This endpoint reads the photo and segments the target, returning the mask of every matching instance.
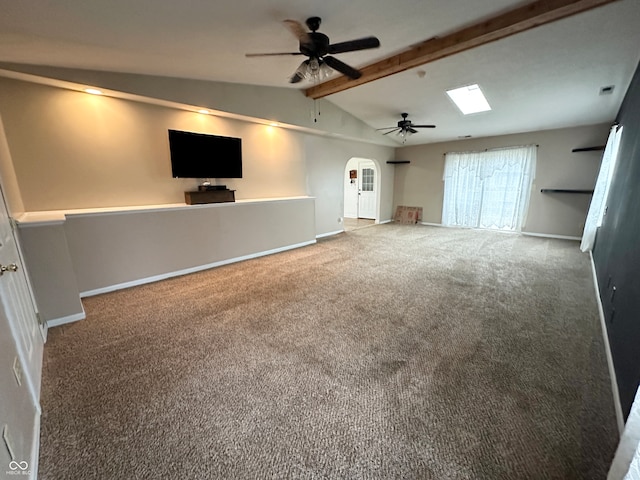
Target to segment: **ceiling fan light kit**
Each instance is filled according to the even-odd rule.
[[[375,48],[379,48],[381,42],[375,37],[365,37],[348,41],[332,44],[328,36],[318,31],[321,21],[321,17],[309,17],[305,22],[310,31],[306,31],[302,24],[295,20],[284,20],[285,25],[299,41],[299,52],[245,54],[248,57],[286,55],[303,55],[309,58],[302,62],[290,78],[290,83],[297,83],[303,80],[308,79],[317,83],[329,77],[333,69],[352,79],[359,79],[363,73],[330,55]]]
[[[322,81],[328,78],[332,74],[331,68],[320,59],[314,58],[310,58],[300,64],[298,68],[290,79],[290,83],[297,83],[303,80],[309,80],[315,83]]]
[[[377,131],[388,130],[387,132],[383,133],[383,135],[387,135],[393,133],[395,133],[403,139],[403,143],[405,142],[407,137],[413,134],[418,132],[417,128],[436,128],[436,125],[418,125],[414,124],[409,120],[407,118],[409,113],[401,113],[402,120],[398,121],[397,125],[393,127],[385,127],[377,129]]]

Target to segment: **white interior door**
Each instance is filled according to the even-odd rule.
[[[0,471],[5,471],[10,475],[20,475],[20,478],[36,478],[39,435],[39,424],[40,408],[39,401],[44,337],[38,324],[36,309],[28,282],[0,183],[0,426],[2,430],[0,442],[4,444],[0,448]]]
[[[377,194],[376,190],[377,174],[374,163],[370,161],[361,161],[358,165],[359,197],[358,200],[358,218],[376,219],[376,200]]]
[[[0,188],[0,301],[11,330],[24,374],[24,379],[30,390],[34,403],[38,404],[40,383],[43,337],[39,325],[35,306],[14,234],[13,228],[2,193]]]
[[[4,365],[18,364],[22,374],[22,384],[30,393],[35,407],[39,410],[39,401],[43,346],[46,333],[45,326],[39,325],[36,305],[25,270],[19,245],[4,195],[2,178],[0,178],[0,307],[8,325],[8,330],[3,323],[0,334],[12,340],[18,357],[17,364],[12,357],[8,363],[0,363],[0,369]],[[8,173],[8,165],[12,165],[11,154],[0,117],[0,163],[3,173]]]
[[[6,472],[7,476],[1,478],[26,478],[35,479],[37,468],[37,456],[39,406],[33,402],[30,390],[24,375],[20,378],[19,370],[18,375],[13,371],[20,366],[20,354],[17,343],[11,332],[12,328],[4,309],[0,307],[0,442],[0,472]]]
[[[8,210],[0,177],[0,431],[0,472],[7,472],[7,477],[17,475],[21,478],[37,478],[40,406],[39,401],[42,365],[43,344],[46,332],[40,329],[33,296],[23,264],[19,246]],[[0,117],[0,166],[3,172],[8,172],[12,163],[2,121]]]

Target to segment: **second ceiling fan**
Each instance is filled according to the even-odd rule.
[[[395,133],[405,138],[409,135],[413,134],[418,132],[417,128],[436,128],[436,125],[418,125],[414,124],[409,120],[407,118],[409,113],[401,113],[402,118],[403,119],[397,122],[397,126],[393,127],[384,127],[376,130],[378,131],[389,130],[382,135],[387,135],[393,133]]]
[[[323,72],[328,67],[337,71],[352,79],[358,79],[362,72],[333,57],[328,54],[337,54],[361,50],[376,48],[380,46],[379,40],[375,37],[371,36],[343,42],[331,44],[328,36],[317,31],[321,22],[321,17],[310,17],[305,21],[309,31],[308,33],[301,23],[295,20],[285,20],[284,23],[299,41],[299,52],[267,53],[246,54],[247,57],[284,55],[304,55],[310,58],[303,61],[290,79],[290,83],[297,83],[306,78],[317,80],[323,78]]]

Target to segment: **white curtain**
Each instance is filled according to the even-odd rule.
[[[613,126],[610,131],[600,167],[586,221],[580,248],[584,252],[592,250],[594,245],[597,229],[601,226],[606,206],[611,180],[612,180],[618,155],[619,146],[623,128],[621,127]]]
[[[442,223],[446,226],[453,226],[520,231],[528,205],[535,167],[537,148],[534,144],[530,146],[514,147],[478,152],[446,153],[445,158],[443,216]]]

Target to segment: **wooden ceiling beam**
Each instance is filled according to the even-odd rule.
[[[444,36],[426,40],[400,53],[361,68],[362,76],[358,79],[352,80],[345,76],[340,76],[307,89],[304,94],[309,98],[318,99],[342,91],[434,61],[546,24],[619,0],[538,0],[531,3],[485,20]]]

